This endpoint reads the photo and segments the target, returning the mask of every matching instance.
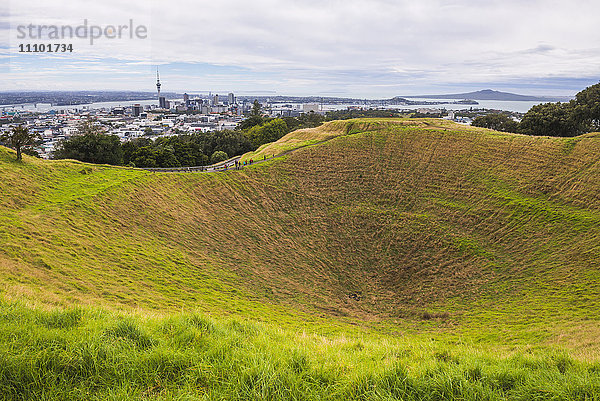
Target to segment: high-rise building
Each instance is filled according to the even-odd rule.
[[[213,106],[218,106],[219,104],[219,95],[217,94],[215,94],[213,98]]]
[[[132,108],[132,115],[135,117],[141,116],[140,115],[142,111],[142,106],[139,104],[134,104]]]
[[[164,96],[160,96],[159,99],[159,108],[164,109],[168,109],[166,99]]]
[[[190,102],[189,95],[186,93],[184,93],[183,98],[184,102],[186,107],[189,107],[190,106]]]
[[[228,98],[228,104],[230,105],[234,105],[236,103],[236,99],[234,93],[229,93]]]

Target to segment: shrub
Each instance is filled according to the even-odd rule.
[[[211,159],[211,163],[215,164],[226,160],[229,158],[227,154],[228,153],[226,153],[222,151],[216,151],[212,154]]]
[[[472,123],[473,126],[481,127],[495,130],[505,132],[517,132],[518,127],[518,123],[505,114],[499,113],[492,113],[483,116],[479,116],[474,119]]]

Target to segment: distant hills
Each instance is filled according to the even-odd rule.
[[[32,104],[39,103],[50,104],[54,106],[62,106],[88,104],[92,103],[101,102],[136,101],[157,99],[156,92],[117,91],[8,91],[4,92],[0,92],[0,105],[11,105]],[[166,96],[176,95],[173,93],[162,92]]]
[[[458,103],[465,104],[477,104],[476,100],[517,101],[552,102],[567,101],[572,97],[540,97],[515,94],[487,89],[473,92],[454,94],[399,96],[388,99],[375,99],[340,97],[302,96],[257,96],[241,95],[237,97],[239,101],[251,102],[255,99],[262,103],[316,103],[339,104],[374,105],[432,105]],[[48,103],[54,106],[75,105],[104,102],[150,100],[156,98],[156,92],[116,91],[0,91],[0,106],[5,106],[40,103]],[[458,100],[454,102],[445,102],[441,101],[431,102],[407,100],[413,98],[443,100]],[[170,98],[182,98],[183,94],[172,92],[162,92],[162,94]],[[189,93],[192,97],[210,98],[206,93]]]
[[[569,101],[572,97],[565,96],[547,97],[540,97],[527,95],[523,95],[486,89],[478,91],[465,93],[454,94],[432,95],[402,96],[405,98],[415,98],[438,99],[460,99],[483,100],[510,101],[535,101],[548,102]]]

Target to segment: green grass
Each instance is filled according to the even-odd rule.
[[[5,300],[0,306],[0,363],[2,387],[13,398],[71,398],[278,399],[597,399],[600,349],[600,197],[600,136],[588,135],[570,139],[522,136],[466,127],[439,120],[389,120],[367,119],[330,123],[317,132],[299,132],[269,147],[284,149],[291,141],[328,141],[243,170],[212,174],[158,173],[65,161],[44,161],[27,157],[19,164],[11,151],[0,148],[0,294]]]
[[[117,314],[95,309],[36,310],[17,303],[2,303],[0,311],[0,394],[4,400],[37,399],[68,400],[195,399],[218,400],[441,400],[529,400],[533,399],[594,400],[600,396],[600,364],[575,361],[565,353],[539,348],[529,348],[496,354],[493,350],[433,338],[397,337],[329,336],[283,330],[270,325],[234,319],[215,319],[196,313],[174,314],[167,317]]]
[[[326,143],[300,150],[260,166],[219,174],[164,174],[70,162],[46,162],[29,158],[17,164],[6,150],[1,155],[2,188],[0,224],[2,285],[6,294],[58,305],[97,304],[112,308],[139,308],[163,311],[194,307],[211,313],[276,317],[294,327],[296,321],[371,323],[386,325],[392,319],[409,328],[419,327],[423,312],[448,313],[452,322],[468,329],[488,324],[498,327],[534,312],[542,340],[549,337],[543,326],[545,319],[585,323],[600,297],[598,270],[599,205],[597,200],[598,142],[594,136],[571,139],[532,138],[461,127],[437,120],[362,120],[328,124],[321,134],[333,137]],[[362,302],[349,301],[348,294],[362,292]]]
[[[278,141],[261,145],[256,151],[248,152],[242,156],[241,161],[248,161],[252,159],[256,161],[265,158],[270,158],[279,156],[287,152],[304,147],[316,144],[338,136],[343,135],[345,131],[343,123],[336,121],[327,123],[319,127],[293,131],[286,135]]]
[[[277,157],[294,150],[322,143],[337,137],[378,129],[389,124],[389,122],[374,119],[372,120],[364,119],[350,122],[338,121],[327,122],[318,127],[297,130],[289,133],[277,141],[261,145],[256,151],[248,152],[242,156],[241,161],[248,161],[252,159],[256,161],[268,158]],[[398,121],[390,120],[393,123]]]

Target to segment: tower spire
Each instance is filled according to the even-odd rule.
[[[158,66],[156,72],[157,76],[157,80],[156,84],[158,95],[159,98],[160,96],[160,91],[161,85],[159,77]]]

